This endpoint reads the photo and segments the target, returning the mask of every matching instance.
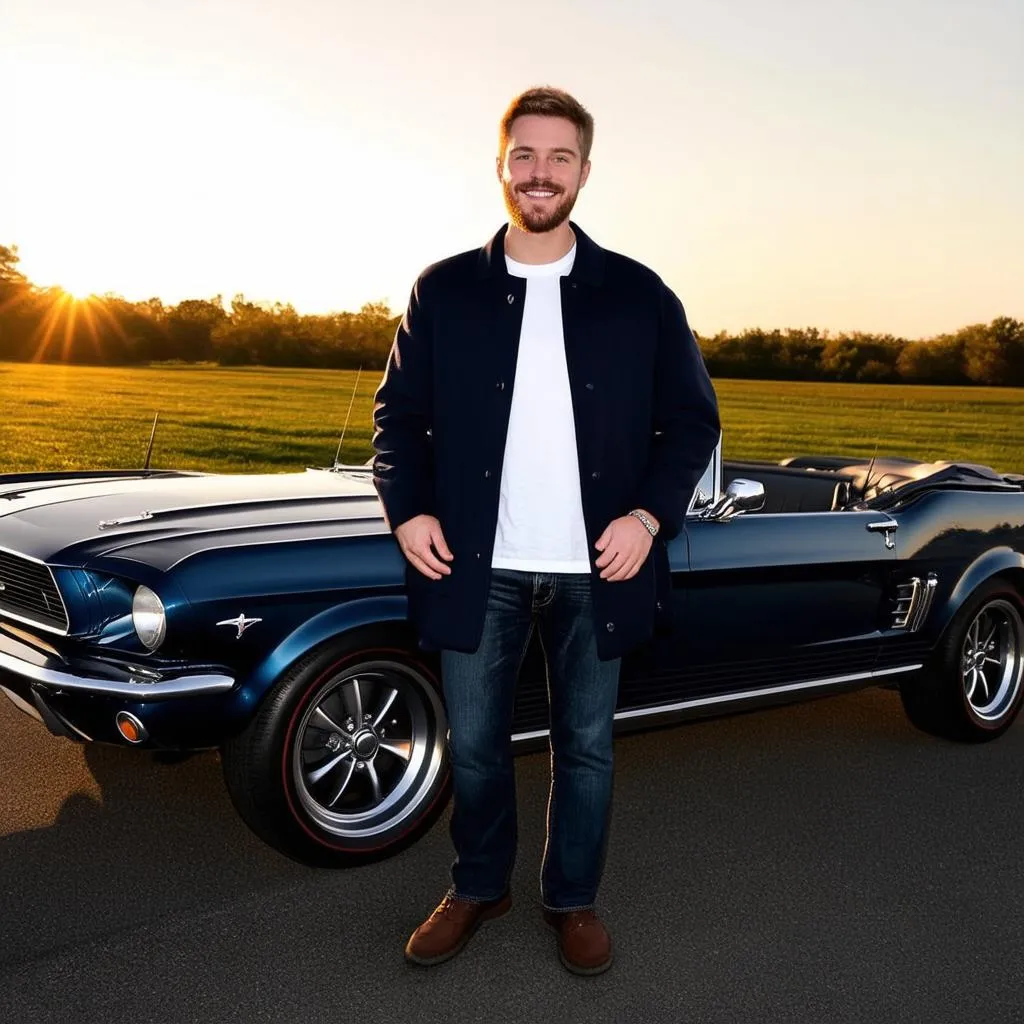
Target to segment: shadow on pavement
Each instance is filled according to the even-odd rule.
[[[221,779],[218,755],[204,752],[178,764],[162,764],[147,752],[94,744],[81,748],[86,768],[101,793],[101,800],[77,790],[66,797],[52,825],[8,832],[0,837],[0,963],[25,961],[42,952],[139,925],[143,921],[223,899],[225,895],[287,883],[309,872],[260,843],[236,816]],[[17,777],[2,780],[10,802],[17,801]],[[46,747],[67,744],[38,730],[37,742]]]
[[[164,766],[134,751],[95,747],[70,757],[48,737],[16,733],[17,750],[0,747],[0,972],[20,1019],[55,1019],[108,1020],[117,1011],[118,983],[128,975],[143,1006],[136,1020],[335,1021],[339,1019],[557,1022],[806,1021],[1017,1021],[1024,960],[1020,905],[1024,873],[1024,727],[1019,724],[997,743],[973,748],[934,740],[909,728],[893,692],[871,691],[619,739],[609,859],[599,902],[616,942],[616,966],[598,979],[580,980],[560,969],[537,908],[537,874],[547,793],[547,758],[541,753],[519,761],[520,852],[513,880],[514,911],[486,929],[458,959],[429,971],[413,971],[401,961],[405,936],[442,895],[450,853],[444,820],[401,856],[353,871],[317,872],[284,859],[251,835],[232,810],[214,754]],[[56,764],[64,774],[52,783],[65,795],[53,825],[19,827],[32,810],[17,789]],[[75,792],[92,776],[103,802]],[[0,738],[8,740],[8,721],[0,712]]]

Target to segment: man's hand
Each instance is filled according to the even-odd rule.
[[[396,528],[394,534],[404,555],[417,570],[429,578],[435,580],[451,573],[451,568],[439,559],[452,561],[454,557],[448,548],[438,519],[433,516],[422,514],[413,517]]]
[[[653,544],[653,538],[647,529],[635,516],[627,515],[613,520],[594,544],[601,553],[594,564],[601,569],[600,577],[611,582],[627,580],[636,574],[645,560]]]

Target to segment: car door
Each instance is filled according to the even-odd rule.
[[[730,693],[777,688],[781,692],[871,677],[875,665],[881,629],[886,621],[895,555],[890,536],[881,526],[892,521],[880,512],[744,513],[723,521],[689,516],[683,533],[669,545],[672,568],[672,632],[656,638],[647,654],[646,663],[624,683],[621,706],[676,700],[714,699]]]

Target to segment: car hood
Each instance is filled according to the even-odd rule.
[[[272,537],[292,529],[304,534],[379,533],[386,529],[381,508],[369,471],[311,471],[282,474],[163,475],[59,476],[0,480],[0,548],[55,565],[83,566],[96,557],[113,555],[165,566],[190,552],[199,537],[206,548],[220,536],[225,544],[239,543],[238,533]]]

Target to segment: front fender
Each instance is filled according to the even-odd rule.
[[[289,634],[262,659],[246,679],[239,691],[239,697],[250,706],[258,704],[277,679],[293,664],[317,646],[344,633],[363,627],[385,623],[406,623],[408,619],[408,602],[405,595],[380,595],[347,602],[328,608],[303,623]]]
[[[1000,546],[987,551],[967,566],[942,606],[935,612],[934,625],[938,633],[942,632],[971,595],[980,586],[993,576],[1008,570],[1024,570],[1024,554],[1006,546]]]

